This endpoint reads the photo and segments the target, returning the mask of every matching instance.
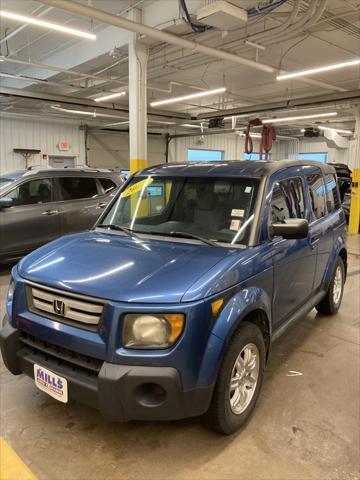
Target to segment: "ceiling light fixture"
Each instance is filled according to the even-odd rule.
[[[360,64],[360,59],[353,60],[341,63],[328,65],[320,67],[299,71],[285,74],[276,76],[277,80],[284,80],[299,77],[310,75],[314,74],[333,70],[338,69],[354,66]]]
[[[188,128],[193,128],[200,129],[204,128],[200,125],[190,124],[181,124],[180,126]]]
[[[35,25],[41,27],[50,29],[88,39],[92,40],[96,40],[96,35],[76,29],[71,28],[58,24],[32,17],[16,14],[18,13],[2,10],[0,10],[0,17],[6,18],[29,24]]]
[[[273,123],[288,122],[300,120],[312,119],[317,118],[330,117],[337,116],[337,112],[330,112],[328,113],[316,114],[299,116],[287,117],[280,118],[266,119],[262,120],[262,123],[265,124]]]
[[[159,124],[166,125],[175,125],[175,122],[161,121],[157,120],[153,120],[149,119],[148,122],[149,123]]]
[[[122,122],[118,122],[104,125],[104,127],[117,126],[121,125],[125,125],[129,124],[129,121],[124,121]]]
[[[341,133],[346,134],[353,135],[353,132],[348,130],[344,130],[340,129],[327,127],[321,126],[317,126],[320,130],[329,131],[333,131],[337,133]]]
[[[69,109],[63,108],[57,105],[51,105],[50,107],[55,110],[67,113],[90,116],[94,118],[100,117],[111,118],[122,119],[120,118],[125,118],[127,117],[123,117],[109,114],[98,113],[95,111],[88,111]]]
[[[98,102],[105,101],[120,97],[126,95],[126,92],[124,91],[120,92],[115,93],[100,97],[94,99],[95,102]]]
[[[153,102],[150,103],[150,106],[153,107],[174,103],[181,102],[198,98],[219,94],[226,92],[226,88],[225,87],[221,87],[221,88],[203,91],[192,94],[176,97],[171,98]]]

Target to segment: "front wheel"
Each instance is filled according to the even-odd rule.
[[[336,262],[335,267],[332,278],[330,282],[329,287],[325,296],[321,301],[316,307],[317,311],[320,313],[328,315],[333,315],[337,313],[340,307],[342,299],[345,280],[345,269],[343,261],[341,257],[338,257]]]
[[[236,332],[231,340],[221,365],[216,386],[210,407],[205,417],[208,426],[219,432],[229,435],[240,429],[249,418],[255,406],[261,387],[264,374],[266,354],[265,342],[261,330],[254,324],[245,321]]]

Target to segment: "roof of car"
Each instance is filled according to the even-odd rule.
[[[326,173],[334,173],[335,171],[329,164],[325,164],[317,161],[303,160],[298,160],[263,161],[246,160],[226,161],[197,162],[175,163],[170,163],[153,166],[140,171],[137,175],[181,176],[244,176],[259,177],[268,176],[275,172],[291,167],[320,167]]]
[[[118,177],[122,176],[121,172],[108,169],[100,169],[83,167],[75,168],[56,168],[32,167],[26,170],[21,170],[13,172],[8,172],[0,177],[16,180],[20,179],[24,177],[29,177],[37,175],[45,175],[49,174],[52,176],[70,176],[76,174],[81,174],[81,176],[105,176],[109,177],[118,176]]]

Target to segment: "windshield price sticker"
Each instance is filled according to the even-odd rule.
[[[240,220],[234,220],[234,218],[231,222],[230,226],[230,230],[237,231],[239,230],[241,222]]]
[[[244,209],[232,209],[231,214],[231,216],[235,217],[239,217],[243,218],[245,214],[245,213]]]
[[[252,189],[252,187],[251,186],[247,186],[245,189],[245,193],[251,193]]]
[[[128,187],[123,193],[122,191],[121,197],[125,197],[134,195],[135,194],[149,186],[155,180],[152,178],[148,178],[146,179],[141,181]]]

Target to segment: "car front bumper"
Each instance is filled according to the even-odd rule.
[[[110,363],[78,355],[73,352],[34,338],[13,327],[5,316],[2,329],[0,333],[0,344],[2,356],[5,364],[9,371],[15,375],[23,373],[30,377],[34,376],[34,364],[38,364],[67,379],[69,398],[98,409],[104,418],[113,421],[146,420],[172,420],[201,415],[207,411],[210,403],[214,386],[185,391],[182,387],[180,375],[176,368],[168,367],[144,366],[129,366]]]

